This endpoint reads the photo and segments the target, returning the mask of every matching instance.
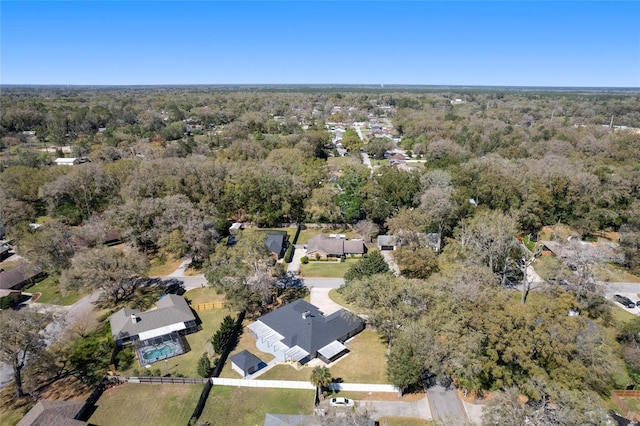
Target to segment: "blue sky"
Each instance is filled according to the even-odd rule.
[[[598,87],[640,87],[640,2],[550,1],[441,2],[429,1],[396,2],[286,1],[232,2],[210,1],[183,2],[13,1],[1,0],[0,5],[0,83],[7,84],[391,84]]]

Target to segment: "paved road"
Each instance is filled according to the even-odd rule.
[[[309,277],[307,278],[303,278],[303,282],[306,287],[311,288],[338,288],[344,284],[344,278],[319,278]]]
[[[431,413],[434,419],[438,419],[445,424],[458,425],[465,424],[468,420],[463,407],[462,402],[459,398],[455,389],[452,388],[448,390],[439,385],[435,385],[427,390],[427,395],[431,409]]]
[[[640,300],[638,296],[640,293],[640,283],[632,283],[628,282],[620,283],[602,282],[598,282],[602,287],[604,289],[606,298],[613,301],[613,294],[619,294],[625,296],[635,302]],[[624,306],[619,303],[614,301],[616,306],[634,315],[640,315],[640,307],[631,308],[631,309]]]

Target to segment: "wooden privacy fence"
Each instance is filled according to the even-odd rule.
[[[222,302],[209,302],[205,303],[195,304],[191,306],[195,311],[208,310],[216,309],[220,309],[224,307],[224,303]]]
[[[636,421],[640,421],[640,416],[638,413],[631,411],[628,405],[623,398],[640,398],[640,391],[636,390],[613,390],[611,395],[611,399],[618,407],[624,416],[631,420]]]

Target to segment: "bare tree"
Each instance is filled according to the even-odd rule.
[[[115,303],[129,296],[135,290],[134,283],[136,278],[147,272],[149,266],[147,258],[136,250],[122,251],[105,247],[87,250],[76,255],[72,260],[72,267],[63,273],[61,281],[67,286],[73,288],[87,288],[93,291],[100,290],[104,291],[107,299]]]
[[[27,308],[17,311],[10,310],[1,312],[0,317],[2,324],[0,328],[0,361],[7,363],[12,367],[17,399],[23,397],[24,393],[22,381],[22,371],[27,362],[32,362],[43,353],[46,347],[45,341],[42,332],[46,326],[53,318],[50,314],[41,313]]]

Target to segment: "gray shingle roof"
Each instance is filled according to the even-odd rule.
[[[263,361],[253,354],[246,350],[241,351],[241,352],[230,357],[231,362],[237,366],[241,369],[246,372],[252,367],[258,367]]]
[[[110,316],[110,322],[112,333],[115,338],[119,336],[134,336],[144,332],[178,323],[182,323],[190,321],[195,321],[195,317],[192,312],[189,306],[183,297],[173,294],[168,294],[162,298],[156,303],[157,309],[143,312],[133,309],[124,308]],[[132,313],[136,315],[138,319],[134,324],[131,318]]]
[[[316,252],[331,256],[341,256],[345,254],[363,254],[365,251],[364,243],[360,240],[349,240],[330,238],[323,235],[318,235],[311,238],[308,243],[308,253],[312,254]]]
[[[282,342],[290,348],[296,345],[308,352],[313,354],[328,344],[338,339],[361,326],[363,322],[357,317],[343,309],[325,317],[318,308],[302,299],[297,300],[259,318],[258,320],[283,336]],[[304,312],[308,312],[307,317],[303,319]]]
[[[84,405],[84,402],[56,401],[39,401],[25,416],[16,426],[74,426],[87,425],[87,422],[73,419]]]
[[[282,234],[283,233],[268,233],[266,236],[265,243],[271,252],[277,254],[279,258],[282,253],[285,243],[286,233]]]
[[[26,281],[37,276],[43,272],[40,267],[33,265],[29,263],[25,263],[7,271],[0,273],[0,289],[11,289],[15,287],[18,287]]]

